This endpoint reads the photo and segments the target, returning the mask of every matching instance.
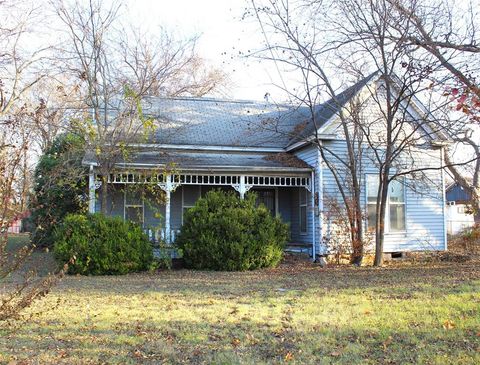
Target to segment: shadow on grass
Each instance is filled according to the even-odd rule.
[[[406,291],[427,290],[433,292],[442,291],[445,285],[458,286],[470,281],[480,279],[480,268],[477,262],[457,264],[454,266],[445,264],[426,267],[422,266],[385,268],[370,268],[335,267],[324,269],[314,266],[283,269],[285,268],[259,270],[250,272],[216,272],[185,270],[171,271],[163,271],[152,273],[133,274],[122,276],[102,276],[92,277],[68,276],[64,282],[67,287],[83,290],[93,293],[111,295],[119,292],[123,293],[138,294],[146,292],[175,293],[182,291],[187,291],[193,294],[207,293],[214,296],[223,296],[228,295],[237,296],[257,294],[262,296],[266,292],[276,292],[280,294],[290,291],[319,290],[317,291],[372,289],[383,291]]]
[[[351,329],[338,327],[333,324],[322,328],[314,326],[302,329],[291,323],[258,326],[254,321],[244,319],[232,323],[224,322],[157,321],[152,322],[118,323],[107,329],[100,329],[93,326],[83,326],[65,324],[49,325],[17,333],[11,344],[16,348],[9,348],[8,337],[1,340],[2,352],[41,363],[64,364],[90,363],[155,364],[161,363],[178,364],[190,363],[195,364],[276,364],[285,362],[300,363],[377,364],[398,363],[455,363],[476,364],[480,359],[478,352],[479,342],[475,337],[474,329],[453,329],[449,332],[435,327],[416,328],[406,331],[389,328]]]
[[[283,363],[394,364],[413,363],[444,364],[480,364],[480,276],[478,262],[460,264],[377,268],[332,267],[323,270],[312,264],[284,265],[279,268],[240,273],[208,272],[186,270],[119,276],[86,277],[68,276],[35,309],[44,312],[13,330],[0,329],[0,363],[7,363],[16,357],[32,364],[98,364],[103,363],[134,364],[184,363],[203,364],[274,364]]]
[[[58,270],[58,265],[55,261],[52,253],[40,248],[33,248],[31,243],[29,234],[13,234],[9,236],[6,248],[8,254],[12,256],[17,255],[22,248],[34,249],[29,255],[16,271],[6,278],[0,281],[1,284],[14,284],[22,281],[24,275],[30,271],[35,271],[40,278]]]

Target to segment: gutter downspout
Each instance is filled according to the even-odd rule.
[[[326,251],[323,246],[323,218],[324,208],[323,185],[323,163],[319,149],[317,149],[317,153],[318,175],[319,175],[318,182],[318,209],[319,231],[319,254],[322,255],[326,254]]]
[[[315,177],[316,173],[316,167],[311,173],[311,197],[312,219],[312,261],[314,261],[315,263],[316,257],[316,224],[315,203],[315,185],[316,181]]]
[[[441,171],[442,187],[442,210],[443,216],[444,244],[444,248],[445,252],[448,248],[447,235],[447,227],[446,206],[446,200],[445,179],[445,170],[443,167]],[[445,148],[443,145],[440,149],[441,161],[441,166],[445,166]]]

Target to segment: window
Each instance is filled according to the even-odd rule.
[[[182,188],[183,194],[182,215],[182,223],[183,221],[183,216],[186,210],[187,210],[193,207],[198,199],[200,198],[201,194],[201,186],[191,185],[183,185]]]
[[[393,180],[389,185],[385,220],[386,226],[386,232],[402,232],[406,230],[405,219],[405,195],[404,178],[400,180]],[[366,183],[367,187],[367,212],[368,230],[375,230],[376,202],[378,191],[378,175],[367,175]]]
[[[299,192],[299,219],[300,233],[302,234],[306,234],[307,232],[307,193],[306,189],[300,187]]]
[[[367,214],[368,230],[375,230],[376,208],[376,202],[378,191],[378,177],[375,175],[366,175],[367,205]]]
[[[405,231],[405,197],[404,184],[403,179],[401,181],[397,180],[393,180],[389,185],[389,210],[389,228],[390,232],[398,232]]]
[[[125,202],[124,219],[137,223],[143,226],[144,220],[144,206],[143,201],[142,192],[137,190],[132,190],[126,187],[125,192]]]

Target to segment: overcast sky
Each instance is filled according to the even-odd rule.
[[[129,16],[141,18],[143,25],[153,30],[160,25],[165,27],[181,37],[189,37],[195,34],[201,35],[197,50],[202,57],[206,59],[213,65],[221,68],[228,74],[233,82],[228,97],[239,99],[263,100],[264,96],[267,92],[276,99],[285,99],[285,95],[271,83],[277,84],[280,82],[278,73],[273,65],[268,63],[239,57],[239,50],[246,51],[250,49],[258,49],[263,40],[263,35],[258,29],[258,24],[250,20],[241,20],[245,7],[250,4],[250,0],[129,0],[127,4],[127,12]]]

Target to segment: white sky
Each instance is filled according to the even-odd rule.
[[[127,11],[129,16],[142,18],[142,25],[153,30],[160,25],[172,31],[180,37],[187,37],[197,34],[201,35],[196,51],[212,65],[220,68],[228,74],[233,84],[228,91],[228,97],[238,99],[262,100],[267,92],[277,100],[285,99],[285,94],[271,82],[280,84],[279,75],[273,64],[252,59],[246,59],[238,56],[239,50],[258,49],[264,39],[262,34],[258,29],[258,24],[250,20],[241,20],[245,7],[250,4],[250,0],[129,0],[127,4]]]

